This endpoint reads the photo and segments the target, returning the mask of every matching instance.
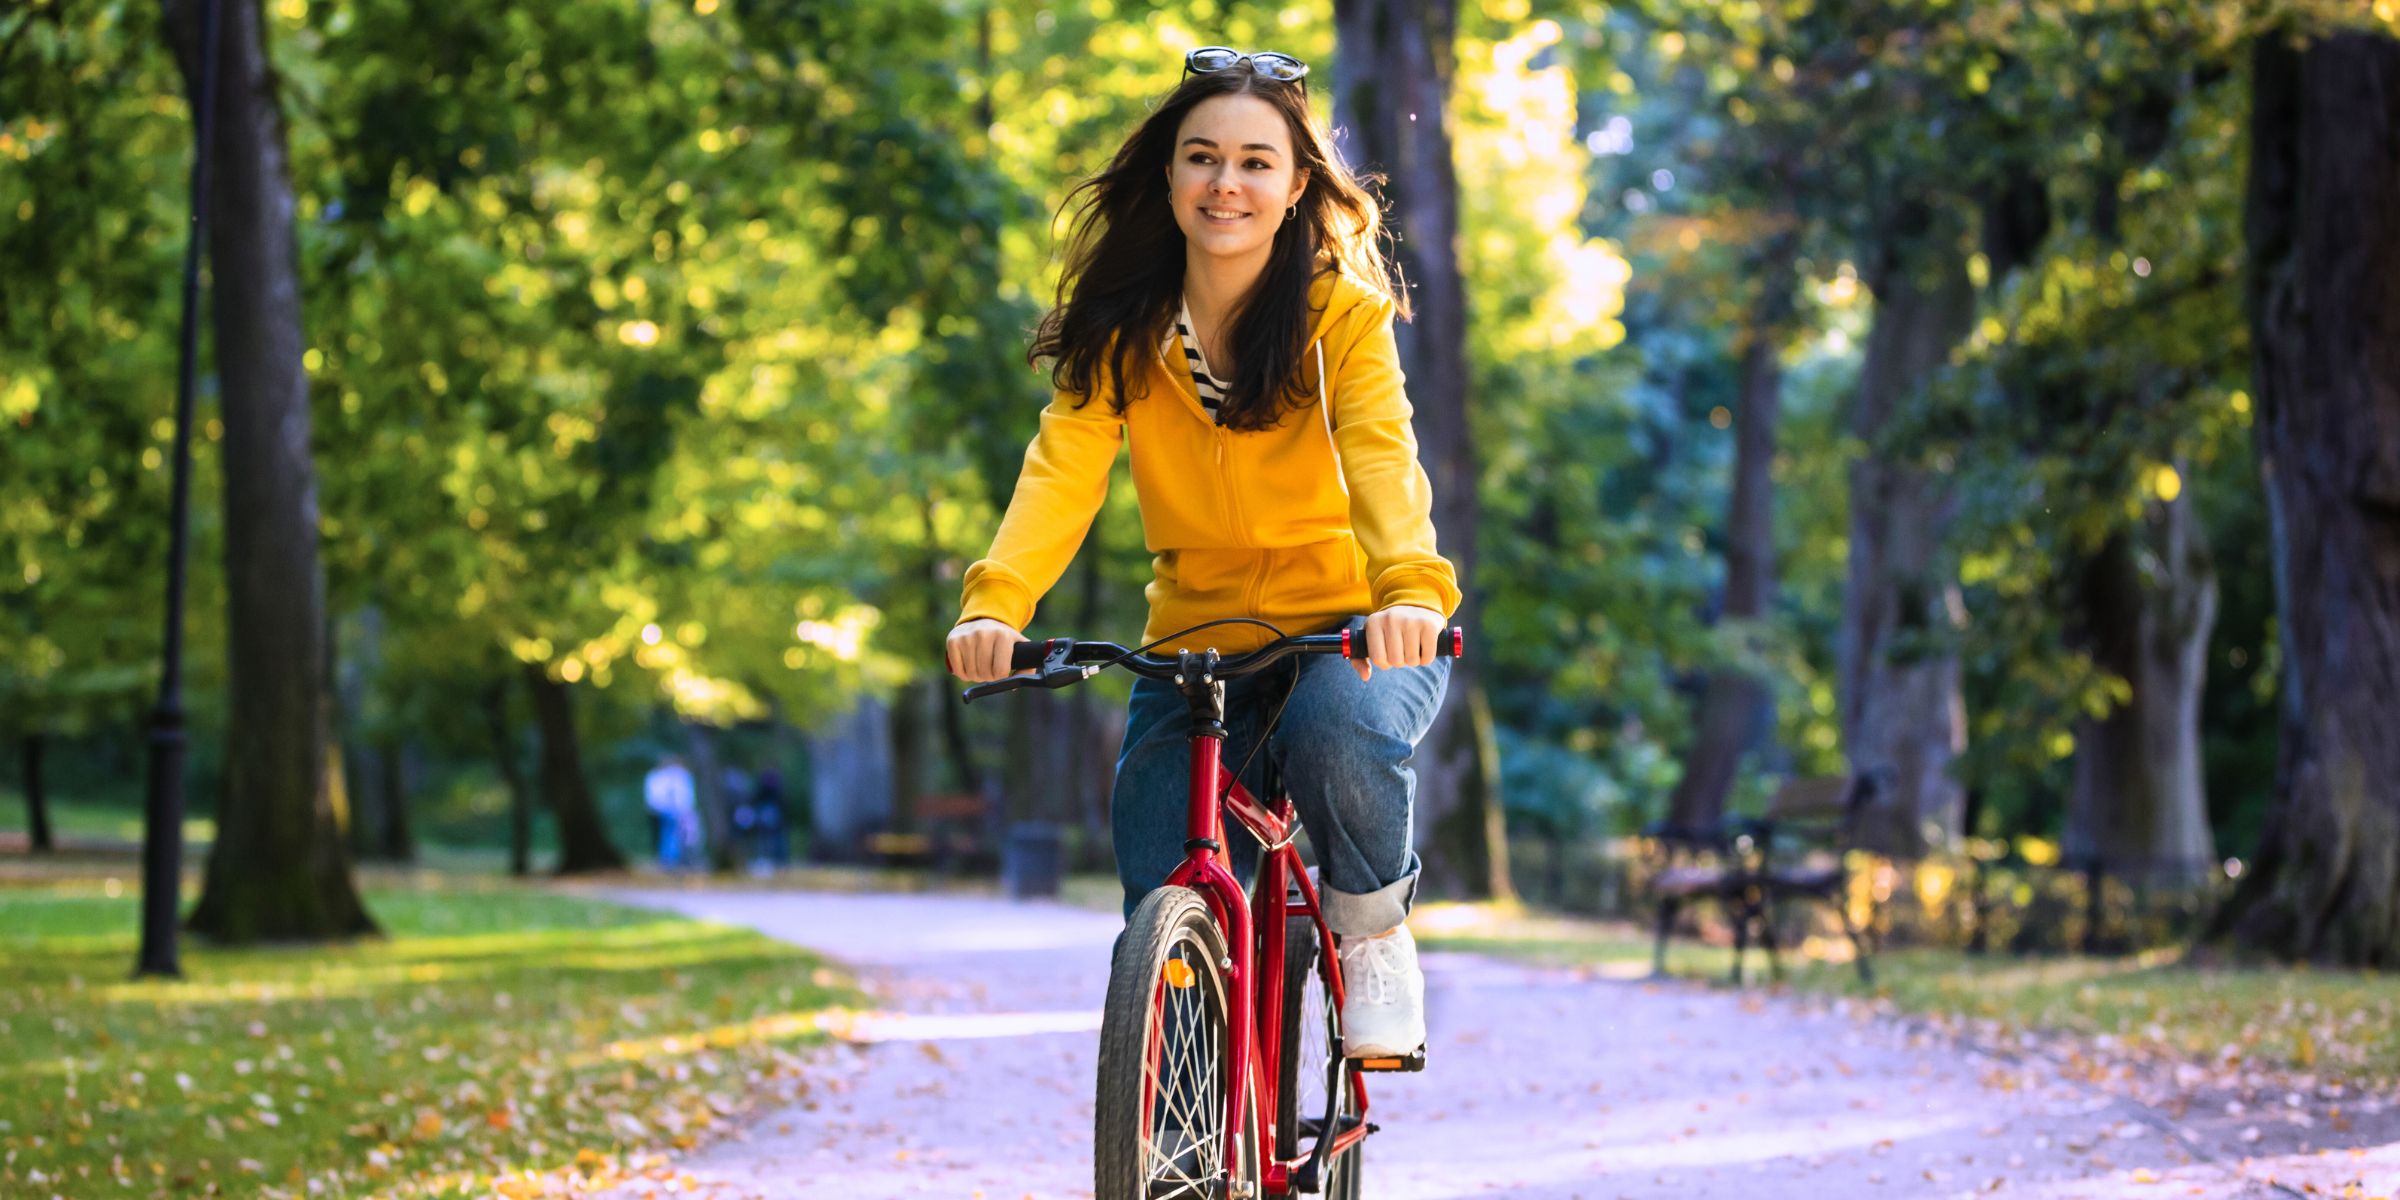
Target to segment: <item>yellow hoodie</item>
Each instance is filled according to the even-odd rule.
[[[1429,481],[1419,462],[1394,337],[1392,300],[1352,276],[1321,274],[1311,288],[1313,355],[1317,400],[1266,431],[1236,431],[1217,426],[1192,390],[1191,378],[1153,347],[1146,365],[1148,387],[1118,415],[1104,394],[1077,407],[1076,396],[1061,391],[1045,409],[991,551],[965,573],[961,622],[987,617],[1024,631],[1039,600],[1066,570],[1104,500],[1110,468],[1127,438],[1147,546],[1155,556],[1145,643],[1217,617],[1254,617],[1292,633],[1323,631],[1348,617],[1406,603],[1450,615],[1461,599],[1453,566],[1436,552]],[[1159,650],[1214,647],[1229,654],[1257,647],[1273,636],[1254,625],[1215,626]]]

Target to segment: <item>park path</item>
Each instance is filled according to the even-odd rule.
[[[2263,1197],[2317,1194],[2400,1194],[2400,1147],[2246,1160],[2208,1125],[2175,1123],[2157,1110],[1879,1018],[1752,993],[1622,980],[1461,955],[1427,953],[1430,1070],[1369,1083],[1382,1133],[1368,1144],[1367,1196],[1374,1200],[1843,1197]],[[1090,1099],[1107,956],[1118,919],[1065,906],[956,895],[620,890],[613,898],[752,927],[849,963],[883,1013],[852,1030],[850,1046],[827,1052],[806,1106],[762,1113],[740,1134],[677,1161],[676,1173],[705,1196],[1045,1200],[1090,1196]]]

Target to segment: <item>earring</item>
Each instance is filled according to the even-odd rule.
[[[1296,204],[1287,208],[1286,222],[1294,219],[1296,212]]]

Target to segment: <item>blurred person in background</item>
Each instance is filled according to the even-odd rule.
[[[658,862],[663,869],[674,870],[698,859],[698,818],[693,778],[678,755],[669,754],[644,777],[645,804],[653,818]]]

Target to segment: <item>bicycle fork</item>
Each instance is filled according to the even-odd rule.
[[[1213,676],[1214,651],[1201,654],[1184,651],[1177,681],[1193,704],[1193,721],[1189,742],[1190,773],[1185,862],[1171,874],[1166,884],[1190,888],[1206,900],[1227,936],[1227,959],[1219,965],[1227,974],[1229,1048],[1223,1129],[1262,1138],[1262,1130],[1245,1128],[1242,1118],[1252,1088],[1253,1040],[1257,1026],[1251,990],[1253,950],[1250,915],[1233,872],[1219,802],[1225,774],[1221,748],[1228,734],[1224,724],[1224,683]],[[1240,1159],[1236,1136],[1224,1141],[1220,1178],[1231,1179]],[[1237,1193],[1230,1200],[1257,1200],[1253,1196]]]

